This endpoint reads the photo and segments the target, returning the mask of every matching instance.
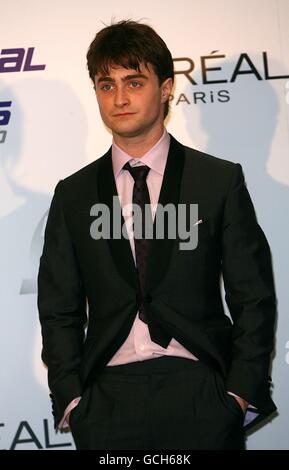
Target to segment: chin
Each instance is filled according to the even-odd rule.
[[[135,137],[143,133],[143,129],[138,128],[128,129],[121,129],[119,128],[115,129],[111,128],[112,132],[120,136],[121,137]]]

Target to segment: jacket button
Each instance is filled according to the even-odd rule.
[[[152,298],[150,294],[147,294],[145,298],[145,299],[147,303],[151,303],[152,302]]]

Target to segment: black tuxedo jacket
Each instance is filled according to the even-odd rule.
[[[159,200],[159,204],[198,204],[198,218],[204,220],[198,227],[198,246],[193,250],[179,250],[179,239],[153,239],[144,298],[150,314],[155,315],[167,331],[188,350],[220,371],[228,389],[258,408],[261,418],[273,412],[276,408],[270,396],[270,355],[272,351],[275,314],[275,296],[269,246],[263,232],[257,222],[253,206],[245,184],[241,166],[183,146],[172,137]],[[95,203],[102,203],[112,208],[113,196],[117,196],[110,149],[105,155],[57,184],[48,216],[38,278],[38,304],[43,340],[42,358],[48,367],[48,380],[54,407],[55,425],[59,423],[65,409],[72,399],[80,395],[108,362],[126,339],[132,326],[140,300],[136,270],[129,242],[126,238],[96,240],[90,236],[90,227],[94,219],[89,212]],[[223,275],[227,303],[233,322],[224,314],[220,286],[220,275]]]

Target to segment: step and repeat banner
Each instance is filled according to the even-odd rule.
[[[216,156],[241,163],[256,210],[257,216],[271,246],[278,299],[278,315],[272,372],[273,384],[273,397],[278,407],[278,414],[263,426],[250,434],[247,439],[247,449],[289,449],[288,425],[289,421],[289,290],[288,285],[289,245],[288,241],[289,211],[289,0],[181,0],[174,2],[148,0],[144,3],[130,0],[103,2],[92,0],[12,0],[8,2],[0,0],[0,294],[0,449],[74,449],[71,433],[54,432],[47,381],[47,371],[41,361],[41,337],[38,319],[36,279],[50,201],[57,182],[102,155],[111,144],[111,136],[101,121],[93,88],[87,73],[85,56],[89,45],[98,30],[114,21],[130,18],[150,24],[164,38],[174,58],[176,80],[167,127],[176,138],[185,144]]]

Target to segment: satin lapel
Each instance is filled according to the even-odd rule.
[[[182,178],[185,159],[185,150],[183,146],[171,136],[171,141],[164,176],[158,203],[163,206],[170,203],[177,207],[179,201]],[[147,273],[146,286],[147,293],[159,283],[167,271],[172,251],[175,241],[174,239],[169,239],[165,237],[164,239],[158,239],[154,238],[151,243],[151,248]],[[156,225],[157,211],[154,222],[154,234]]]
[[[137,274],[131,249],[129,240],[122,235],[120,239],[113,238],[112,234],[113,218],[113,197],[118,195],[113,172],[111,154],[111,148],[101,161],[98,173],[98,178],[97,185],[100,202],[108,206],[111,217],[110,221],[111,233],[111,237],[107,240],[108,242],[110,251],[117,269],[122,277],[133,287],[137,289]],[[119,201],[115,199],[117,201],[118,211],[121,215],[121,227],[125,227],[125,225],[120,206]]]

